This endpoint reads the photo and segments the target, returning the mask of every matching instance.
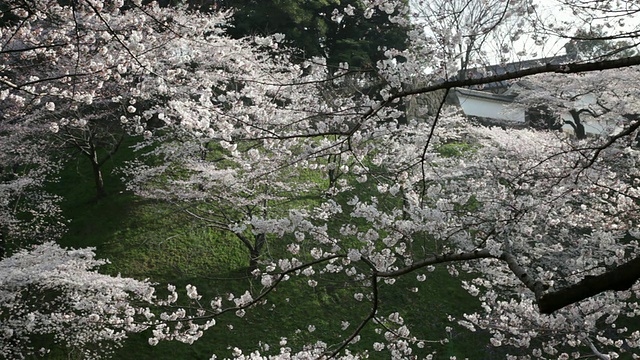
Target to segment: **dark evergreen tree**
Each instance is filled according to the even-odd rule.
[[[615,58],[620,58],[633,56],[638,53],[637,48],[638,44],[630,42],[626,40],[620,40],[612,39],[607,35],[602,27],[595,27],[588,29],[579,29],[568,43],[564,45],[566,54],[576,56],[582,59]]]
[[[342,10],[348,6],[354,7],[357,13],[365,10],[360,1],[354,0],[341,1],[337,0],[319,0],[315,1],[299,0],[225,0],[203,5],[202,8],[233,8],[236,12],[229,34],[235,37],[280,33],[285,34],[289,45],[301,50],[301,59],[316,56],[326,57],[329,66],[336,66],[342,62],[348,62],[351,67],[368,68],[384,57],[384,48],[404,49],[406,45],[406,28],[391,23],[385,13],[377,12],[368,20],[360,16],[345,16],[338,22],[331,18],[335,9]]]

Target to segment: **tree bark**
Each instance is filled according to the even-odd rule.
[[[544,284],[531,276],[517,263],[516,259],[512,254],[505,252],[498,256],[492,254],[486,249],[479,249],[474,251],[457,253],[452,253],[432,256],[416,262],[409,266],[393,271],[376,273],[378,277],[398,277],[429,265],[454,262],[474,260],[485,258],[492,258],[501,260],[507,263],[510,269],[526,287],[533,291],[540,313],[550,314],[564,307],[592,297],[604,291],[625,291],[632,287],[640,277],[640,256],[598,276],[588,276],[578,283],[556,291],[544,293]]]
[[[96,195],[98,199],[105,197],[106,195],[103,176],[101,169],[101,165],[98,159],[97,151],[92,148],[92,156],[90,157],[96,190]]]
[[[259,258],[261,254],[263,248],[266,242],[266,234],[263,233],[255,235],[255,241],[254,245],[250,250],[250,263],[249,270],[252,271],[257,269],[259,264]]]
[[[252,272],[257,269],[259,264],[258,260],[261,253],[254,248],[251,248],[250,251],[249,271],[250,272]]]
[[[574,130],[575,135],[577,139],[585,139],[586,137],[586,132],[584,126],[581,121],[580,116],[581,111],[578,111],[572,108],[569,112],[571,115],[574,121],[573,123],[567,122],[570,126],[571,125]]]
[[[254,236],[254,241],[253,245],[248,238],[242,234],[238,234],[234,234],[239,238],[249,251],[249,273],[257,269],[259,264],[259,258],[261,254],[263,248],[266,243],[266,233],[258,234]]]
[[[458,87],[466,87],[523,78],[528,76],[545,73],[549,73],[572,74],[608,70],[640,65],[640,55],[620,59],[581,63],[576,62],[564,64],[548,64],[498,75],[489,76],[481,78],[467,78],[463,80],[449,80],[439,83],[397,93],[392,95],[380,105],[384,106],[392,103],[397,99],[412,95],[420,94],[430,92],[441,89],[450,89]],[[380,107],[375,107],[367,112],[364,116],[366,118],[375,114]]]
[[[630,289],[640,277],[640,258],[636,258],[614,269],[597,276],[587,276],[581,281],[569,287],[545,294],[538,299],[538,305],[541,313],[549,314],[566,306],[591,297],[608,290],[619,291]]]
[[[4,232],[0,228],[0,260],[4,259],[5,258],[6,250],[6,244]]]

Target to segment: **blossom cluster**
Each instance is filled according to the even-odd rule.
[[[559,132],[492,128],[476,125],[445,104],[448,86],[435,109],[418,109],[419,119],[407,118],[399,101],[417,80],[439,85],[457,70],[474,64],[475,41],[505,21],[534,12],[529,1],[499,1],[484,20],[449,7],[458,2],[445,2],[432,13],[467,27],[436,26],[420,41],[425,48],[415,52],[384,49],[387,58],[375,65],[377,79],[349,72],[348,63],[333,72],[320,57],[296,62],[280,44],[283,35],[232,40],[223,32],[229,12],[194,13],[135,2],[125,10],[124,2],[81,1],[67,7],[56,1],[42,1],[28,11],[19,3],[11,11],[21,22],[1,31],[0,108],[7,117],[25,119],[23,124],[95,156],[94,139],[103,136],[118,143],[123,130],[142,139],[136,147],[148,151],[124,170],[127,186],[138,195],[190,205],[186,212],[209,226],[232,233],[247,249],[250,271],[262,287],[205,300],[191,284],[186,287],[186,303],[180,303],[178,289],[169,285],[166,299],[158,300],[150,282],[99,274],[92,250],[65,250],[51,242],[17,253],[0,262],[0,355],[18,358],[39,352],[30,345],[31,335],[47,335],[63,345],[90,351],[88,344],[102,344],[101,352],[121,343],[129,333],[150,329],[149,345],[171,340],[192,344],[217,322],[218,315],[229,312],[242,317],[290,279],[299,278],[315,290],[332,278],[344,278],[355,304],[371,311],[361,319],[338,319],[346,336],[333,345],[315,341],[294,350],[286,342],[248,354],[242,349],[232,349],[235,359],[366,358],[370,353],[352,354],[347,347],[361,340],[360,330],[371,325],[378,336],[369,349],[397,359],[410,358],[436,340],[417,339],[399,312],[379,310],[380,291],[419,291],[419,287],[400,289],[396,284],[402,275],[428,282],[425,272],[444,264],[452,278],[468,272],[461,286],[481,302],[480,310],[452,319],[471,330],[488,330],[493,347],[526,348],[532,357],[581,357],[586,352],[606,359],[639,347],[638,330],[618,327],[618,318],[638,316],[638,285],[589,296],[547,316],[535,308],[540,298],[577,285],[639,257],[640,157],[630,144],[638,139],[637,89],[625,81],[639,77],[634,67],[610,76],[557,76],[533,80],[546,84],[546,91],[522,93],[519,102],[576,110],[579,105],[615,124],[601,137],[575,139]],[[11,198],[43,183],[49,164],[43,156],[38,171],[0,185],[0,210],[15,205]],[[370,18],[376,11],[400,22],[408,10],[391,0],[363,1],[363,15]],[[1,122],[0,133],[15,145],[29,138],[9,122]],[[32,213],[55,218],[56,198],[44,198]],[[428,76],[418,58],[425,54],[439,66]],[[13,230],[20,216],[0,214],[0,224]],[[357,11],[349,6],[331,14],[336,23]],[[284,251],[278,258],[263,252],[275,241]],[[305,331],[316,334],[316,323],[310,321]],[[576,101],[587,93],[599,101]],[[46,19],[60,19],[55,28]],[[53,298],[38,302],[44,293]],[[523,35],[517,22],[515,36]]]

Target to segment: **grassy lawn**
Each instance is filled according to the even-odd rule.
[[[98,257],[110,259],[111,263],[102,268],[103,272],[142,279],[147,278],[160,284],[172,283],[183,289],[186,284],[196,285],[205,300],[231,292],[239,294],[249,287],[259,290],[261,285],[247,274],[248,251],[233,235],[208,228],[197,222],[174,206],[162,202],[145,200],[126,192],[113,168],[133,155],[124,148],[104,169],[108,196],[97,201],[88,164],[81,161],[72,161],[62,174],[60,183],[51,186],[53,190],[64,197],[63,209],[66,217],[71,219],[68,232],[61,242],[63,246],[76,247],[96,246]],[[287,345],[298,350],[302,344],[319,340],[334,344],[345,338],[369,312],[371,304],[353,299],[352,284],[345,278],[335,277],[315,288],[308,286],[305,279],[288,281],[271,294],[266,305],[251,309],[243,319],[227,313],[194,346],[174,342],[163,342],[153,348],[147,344],[148,333],[133,335],[115,355],[115,359],[209,359],[213,353],[220,358],[230,356],[233,346],[249,350],[260,348],[261,342],[276,346],[283,336],[287,338]],[[382,318],[397,310],[408,324],[414,336],[429,341],[448,339],[448,343],[428,342],[421,356],[435,351],[445,359],[454,354],[461,358],[488,358],[486,335],[468,333],[446,320],[449,314],[457,316],[477,308],[478,302],[459,287],[458,280],[450,277],[444,268],[438,268],[423,282],[418,282],[413,274],[402,278],[393,285],[381,285],[379,314]],[[352,350],[371,350],[371,343],[384,340],[375,330],[380,325],[370,324],[362,333],[362,339],[352,346]],[[271,256],[278,257],[278,246],[270,246]],[[388,358],[388,353],[375,353],[373,358]],[[351,324],[344,332],[341,328],[343,319]],[[307,327],[311,323],[317,328],[311,333]],[[49,358],[62,358],[59,352]],[[445,331],[446,326],[452,326],[450,333]],[[418,287],[417,293],[409,290]]]

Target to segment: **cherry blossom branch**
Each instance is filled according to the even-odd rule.
[[[588,72],[608,70],[631,66],[640,65],[640,55],[631,57],[613,60],[582,63],[577,62],[565,64],[550,64],[507,73],[501,75],[497,75],[475,79],[470,79],[447,81],[437,84],[397,93],[392,95],[386,100],[382,102],[377,106],[371,108],[362,115],[363,120],[369,118],[378,113],[381,109],[398,100],[408,96],[421,94],[443,89],[447,90],[458,87],[466,87],[516,79],[543,73],[555,73],[568,74]],[[279,135],[275,137],[280,140],[310,136],[316,136],[337,135],[350,136],[360,128],[360,123],[358,123],[347,131],[334,131],[304,135],[302,134]]]
[[[599,183],[597,181],[593,184],[599,187],[603,188],[622,196],[627,197],[634,200],[635,201],[640,202],[640,197],[628,193],[603,184]]]
[[[604,354],[597,349],[593,343],[589,338],[587,338],[584,340],[589,347],[593,353],[598,359],[605,360],[609,360],[612,358],[608,355]]]
[[[590,167],[597,159],[600,153],[605,149],[609,147],[621,138],[632,134],[635,131],[640,128],[640,121],[636,121],[635,123],[631,124],[628,128],[613,136],[611,136],[609,140],[603,145],[596,148],[594,153],[588,163],[584,165],[584,169]]]
[[[198,320],[209,320],[225,313],[247,309],[259,303],[269,295],[273,291],[274,291],[281,282],[287,279],[289,274],[295,273],[309,267],[339,258],[345,257],[345,255],[340,255],[336,254],[305,263],[277,273],[265,274],[274,278],[272,283],[257,296],[250,301],[244,304],[230,307],[220,310],[214,311],[212,314],[199,316],[190,317],[187,319],[175,320],[178,322],[185,320],[193,321]],[[172,306],[164,306],[169,308]],[[180,308],[184,308],[181,305]],[[169,321],[164,321],[168,323]]]
[[[469,252],[451,253],[450,254],[436,255],[416,262],[409,266],[394,271],[378,272],[376,276],[383,277],[396,277],[407,274],[421,268],[431,265],[453,262],[473,260],[484,258],[499,258],[498,256],[494,255],[487,249],[480,249]]]
[[[275,83],[247,78],[248,79],[238,79],[244,82],[272,86],[293,86],[308,85],[329,83],[352,74],[367,73],[372,71],[370,70],[363,71],[361,70],[350,70],[339,74],[318,80],[309,80],[297,82],[283,83]]]
[[[45,48],[64,47],[70,45],[67,43],[53,43],[55,44],[50,44],[33,46],[16,49],[1,50],[0,53],[1,54],[15,53],[22,52],[26,52]]]
[[[340,148],[344,144],[350,142],[350,136],[333,144],[323,147],[319,148],[316,150],[305,155],[307,158],[318,157],[323,156],[325,152],[335,148]],[[256,174],[250,179],[257,179],[266,177],[270,174],[286,168],[292,166],[300,160],[297,158],[292,158],[294,159],[289,159],[281,165],[280,165],[269,171]],[[338,151],[338,155],[339,154],[345,151]]]
[[[507,263],[510,269],[522,283],[534,293],[537,300],[541,297],[544,290],[544,284],[538,280],[533,279],[526,271],[523,267],[519,265],[517,261],[513,255],[507,252],[503,252],[499,258]]]
[[[444,105],[448,96],[450,89],[446,89],[442,99],[439,104],[436,115],[434,119],[426,142],[423,148],[423,151],[420,159],[422,175],[423,178],[426,178],[425,163],[426,154],[431,141],[435,132],[435,128],[437,124],[441,114]],[[421,202],[424,202],[424,197],[426,193],[427,188],[426,187],[426,182],[423,182],[422,187]]]
[[[16,90],[23,91],[31,95],[35,96],[39,96],[42,95],[31,91],[27,89],[22,88],[23,85],[17,85],[8,80],[1,78],[0,79],[0,83],[5,85]]]
[[[547,293],[537,298],[538,305],[541,313],[549,314],[561,308],[596,295],[602,292],[610,290],[617,291],[623,291],[629,289],[640,277],[640,257],[635,258],[598,276],[587,276],[581,281],[575,284],[556,291]]]
[[[20,30],[27,21],[28,20],[28,16],[27,18],[24,18],[21,22],[16,28],[11,35],[12,36],[9,36],[7,40],[2,46],[0,49],[0,50],[4,51],[4,50],[7,46],[20,31]]]
[[[545,287],[543,283],[531,277],[524,268],[520,265],[512,254],[505,252],[498,256],[494,255],[487,249],[455,254],[436,255],[395,271],[377,273],[378,277],[394,277],[401,276],[423,267],[443,263],[473,260],[484,258],[492,258],[504,261],[517,278],[534,293],[541,313],[550,314],[561,308],[591,297],[607,290],[624,291],[631,287],[640,277],[640,258],[636,258],[616,268],[598,276],[588,276],[578,283],[556,291],[544,293]]]
[[[549,63],[544,65],[497,75],[474,79],[454,80],[446,81],[436,84],[405,91],[390,95],[388,99],[382,102],[379,106],[371,108],[368,112],[364,114],[363,118],[367,118],[372,116],[382,108],[400,99],[411,95],[415,95],[432,92],[437,90],[488,84],[498,82],[522,78],[529,76],[546,73],[572,74],[588,72],[608,70],[640,65],[640,56],[633,56],[621,59],[582,63],[576,62],[564,64],[553,64]]]
[[[66,74],[44,78],[29,81],[18,85],[11,82],[7,80],[0,79],[0,81],[8,86],[13,88],[17,90],[21,90],[29,93],[35,95],[43,95],[41,94],[36,94],[23,89],[24,87],[41,83],[51,81],[59,80],[68,78],[83,77],[93,75],[98,72],[94,72],[92,73],[82,73]]]
[[[362,330],[369,322],[375,318],[378,308],[378,279],[375,268],[370,262],[366,263],[372,268],[373,274],[371,278],[372,284],[371,283],[372,291],[372,305],[371,310],[366,318],[361,321],[359,325],[352,333],[348,338],[344,340],[342,344],[334,351],[329,355],[329,358],[333,358],[337,356],[341,351],[345,349],[352,340],[355,339]]]
[[[124,42],[120,38],[118,33],[112,28],[108,22],[102,15],[100,11],[90,1],[86,1],[87,5],[93,10],[96,15],[106,27],[108,31],[125,50],[138,65],[143,69],[147,69],[147,66],[145,66]],[[151,73],[155,73],[152,70]]]
[[[117,153],[125,138],[125,133],[120,134],[120,135],[117,140],[113,139],[115,142],[112,147],[103,158],[103,159],[96,164],[100,167],[106,163],[108,161]]]

